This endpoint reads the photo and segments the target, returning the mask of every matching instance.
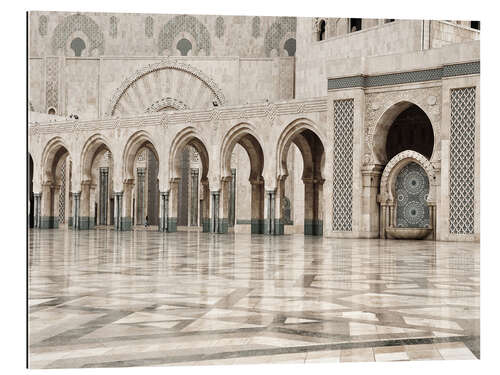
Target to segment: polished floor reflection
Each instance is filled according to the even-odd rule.
[[[425,241],[346,240],[302,236],[218,235],[195,232],[161,233],[150,230],[127,232],[100,230],[74,232],[70,230],[30,230],[28,266],[29,298],[29,359],[31,368],[52,368],[277,363],[466,359],[479,359],[479,244],[463,243],[436,243]]]

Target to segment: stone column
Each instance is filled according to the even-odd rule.
[[[72,203],[73,211],[73,229],[77,230],[80,229],[80,197],[81,193],[77,192],[72,194],[73,200],[73,205]]]
[[[90,225],[90,181],[85,181],[81,183],[81,191],[79,212],[79,225],[78,229],[89,229]]]
[[[108,185],[109,167],[100,167],[99,191],[99,225],[107,225],[108,199]]]
[[[264,220],[263,216],[264,204],[264,186],[263,181],[260,180],[256,181],[251,181],[251,189],[252,193],[251,204],[251,233],[256,233],[260,234],[264,233]]]
[[[198,226],[198,198],[199,192],[198,194],[199,187],[198,189],[199,169],[194,167],[191,171],[191,189],[190,222],[190,226]]]
[[[158,230],[161,232],[165,232],[167,231],[168,209],[168,202],[169,192],[160,192],[160,200],[159,215],[160,215],[159,219]]]
[[[208,181],[206,178],[201,180],[202,188],[202,194],[200,194],[200,203],[201,207],[200,212],[200,219],[202,227],[203,232],[210,232],[210,196],[211,198]]]
[[[120,226],[120,230],[124,231],[128,231],[132,229],[132,222],[133,198],[132,194],[133,190],[133,180],[126,180],[123,185],[123,199],[121,199],[121,210],[122,212],[120,222],[121,220]]]
[[[33,221],[34,219],[33,227],[36,228],[40,228],[40,219],[41,197],[41,193],[33,193],[34,202],[33,203],[34,207],[33,208],[33,217],[34,215]]]
[[[278,179],[277,184],[277,188],[275,196],[276,203],[275,201],[274,234],[277,235],[284,235],[285,215],[284,211],[285,205],[284,201],[285,195],[285,186],[286,176]]]
[[[113,193],[114,197],[114,226],[115,230],[120,231],[122,230],[122,214],[123,196],[123,192],[115,192]]]
[[[228,233],[229,214],[230,200],[231,180],[232,176],[226,176],[221,181],[221,187],[220,194],[218,195],[219,203],[218,208],[219,206],[218,215],[218,233]]]
[[[229,226],[230,226],[234,227],[235,223],[235,207],[236,185],[236,169],[232,168],[231,170],[232,180],[231,178],[230,193],[229,215]]]
[[[95,228],[95,225],[98,224],[97,219],[99,216],[99,212],[96,212],[96,191],[97,187],[96,184],[90,184],[89,189],[90,189],[89,196],[89,222],[88,229],[92,229]]]
[[[41,214],[40,217],[39,228],[44,229],[53,228],[55,219],[53,212],[53,195],[52,188],[50,183],[46,183],[42,185],[41,202],[41,206],[40,210]]]
[[[52,189],[53,199],[53,213],[54,219],[53,224],[53,228],[57,228],[59,227],[60,219],[61,214],[59,205],[61,197],[61,185],[54,185]]]
[[[304,235],[314,235],[314,211],[315,191],[314,182],[312,178],[303,178],[304,186]]]
[[[138,167],[137,170],[137,182],[136,187],[137,191],[136,204],[136,216],[135,224],[138,225],[144,224],[145,216],[144,212],[145,204],[145,199],[144,195],[145,187],[145,168]]]
[[[377,201],[377,196],[380,183],[380,179],[383,167],[375,164],[374,166],[365,166],[362,170],[362,192],[361,215],[362,213],[361,222],[361,236],[367,238],[374,238],[379,236],[380,228],[379,207]]]
[[[173,178],[170,182],[170,191],[168,197],[168,207],[167,222],[167,226],[168,232],[177,232],[178,205],[179,206],[178,202],[179,196],[179,178]]]
[[[214,233],[219,233],[219,211],[220,207],[219,203],[220,199],[220,192],[218,191],[212,191],[211,194],[212,209],[211,210],[211,232]]]

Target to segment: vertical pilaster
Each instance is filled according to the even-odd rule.
[[[77,230],[80,229],[80,198],[81,192],[77,192],[72,194],[73,200],[73,229]]]
[[[176,232],[177,230],[178,209],[179,205],[178,201],[179,199],[179,178],[175,178],[170,180],[170,191],[167,196],[168,202],[167,207],[168,205],[167,220],[167,226],[168,232]]]
[[[100,167],[100,175],[99,198],[99,225],[107,225],[108,200],[108,183],[109,167]]]
[[[199,187],[198,183],[199,177],[199,168],[191,168],[191,199],[190,212],[191,210],[190,217],[190,226],[198,226],[198,198],[199,192],[198,194]]]
[[[211,194],[212,209],[211,210],[211,232],[214,233],[219,233],[219,210],[220,192],[218,191],[212,191]]]
[[[145,201],[144,197],[145,185],[145,168],[138,167],[137,170],[137,183],[136,188],[137,186],[136,209],[136,224],[139,225],[144,224],[145,215],[144,213]]]
[[[122,230],[122,214],[123,196],[123,192],[115,192],[113,193],[114,197],[114,226],[115,230],[120,231]]]
[[[36,228],[40,228],[41,206],[41,193],[33,193],[34,200],[33,204],[34,204],[33,210],[34,214],[34,222],[33,227]]]
[[[231,172],[232,177],[231,182],[230,192],[229,213],[229,226],[233,226],[234,228],[235,222],[235,211],[236,179],[236,169],[232,167]]]

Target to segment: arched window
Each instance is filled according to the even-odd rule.
[[[56,114],[55,110],[56,109],[52,107],[48,109],[48,114],[50,115],[54,115]]]
[[[480,21],[471,21],[471,25],[470,27],[477,30],[480,30]]]
[[[350,32],[354,32],[359,31],[362,29],[362,22],[361,18],[351,18],[349,23],[350,27],[349,28]]]
[[[326,24],[325,20],[321,20],[319,25],[318,38],[319,41],[325,40],[326,36]]]
[[[384,23],[385,22],[386,23],[390,23],[395,21],[395,19],[385,19]]]
[[[73,39],[71,43],[70,47],[74,52],[76,57],[80,57],[82,56],[82,52],[86,47],[85,43],[81,38],[77,37],[78,38]]]
[[[187,56],[189,51],[192,49],[192,45],[190,41],[184,38],[180,40],[179,40],[176,47],[180,52],[181,54],[181,56]]]
[[[290,56],[295,56],[296,48],[296,40],[293,38],[291,38],[287,40],[284,45],[284,48],[287,52],[289,57]]]

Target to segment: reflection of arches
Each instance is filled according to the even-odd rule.
[[[432,155],[436,138],[435,129],[427,113],[419,106],[413,103],[406,101],[402,101],[390,106],[382,115],[379,119],[373,133],[373,152],[375,159],[375,163],[380,164],[386,164],[389,159],[387,153],[387,143],[390,130],[400,115],[404,118],[406,114],[418,115],[417,119],[424,119],[423,124],[423,128],[432,128],[432,138],[429,133],[426,129],[426,135],[423,142],[420,142],[418,149],[426,154]],[[401,129],[403,132],[410,128],[403,125],[408,125],[408,121],[401,121]],[[399,148],[391,145],[390,151],[393,153]],[[402,133],[400,131],[393,134],[397,135]],[[409,112],[404,111],[409,110]]]
[[[226,232],[228,224],[230,201],[230,190],[231,182],[233,177],[231,171],[231,161],[234,148],[237,143],[244,148],[250,160],[250,172],[249,181],[251,185],[251,210],[250,227],[251,233],[264,233],[264,180],[262,176],[264,165],[264,154],[261,146],[262,142],[251,125],[244,123],[235,126],[229,130],[223,140],[220,154],[222,183],[221,192],[222,215],[221,232]],[[215,202],[215,206],[218,207],[218,197]]]
[[[67,40],[76,32],[83,32],[88,38],[89,42],[87,47],[89,50],[89,55],[93,50],[97,49],[100,55],[104,53],[104,39],[103,34],[100,30],[99,25],[88,16],[81,14],[76,14],[65,17],[55,28],[52,38],[52,50],[55,55],[59,49],[66,47]]]
[[[201,49],[205,51],[206,55],[210,55],[211,44],[210,35],[204,24],[200,22],[197,18],[189,15],[178,15],[166,23],[162,28],[159,35],[159,42],[158,46],[160,55],[165,49],[172,50],[175,37],[180,33],[185,32],[191,34],[195,40],[196,48],[193,52],[193,55],[198,55]]]
[[[134,114],[142,114],[150,103],[154,103],[165,98],[173,98],[183,103],[191,109],[212,107],[214,100],[221,106],[225,101],[222,91],[214,81],[200,70],[188,64],[174,60],[165,60],[158,63],[144,66],[124,81],[115,92],[108,105],[106,116]],[[158,86],[159,82],[181,82],[186,82],[184,87],[178,88],[165,84]],[[144,90],[137,87],[139,85],[158,88],[158,90]],[[160,97],[155,96],[160,92]]]
[[[428,180],[428,192],[425,199],[429,207],[429,224],[433,232],[433,240],[435,237],[436,200],[435,202],[437,180],[435,171],[432,165],[426,157],[412,150],[406,150],[393,157],[386,166],[382,174],[380,185],[380,197],[379,201],[381,205],[380,232],[381,238],[386,238],[388,230],[397,227],[397,204],[398,196],[396,193],[397,179],[401,172],[405,168],[410,168],[417,169],[410,166],[415,163]],[[406,234],[411,236],[411,231]],[[423,183],[424,187],[427,184]]]
[[[304,234],[315,235],[322,235],[323,231],[322,210],[322,206],[320,202],[322,201],[323,185],[322,168],[324,165],[324,146],[318,131],[312,123],[306,120],[297,120],[288,126],[283,132],[278,142],[277,149],[279,175],[278,197],[280,204],[279,208],[281,221],[280,225],[284,226],[286,217],[286,199],[285,182],[288,176],[287,158],[290,147],[292,143],[296,145],[300,152],[303,162],[303,169],[302,180],[304,184]]]

